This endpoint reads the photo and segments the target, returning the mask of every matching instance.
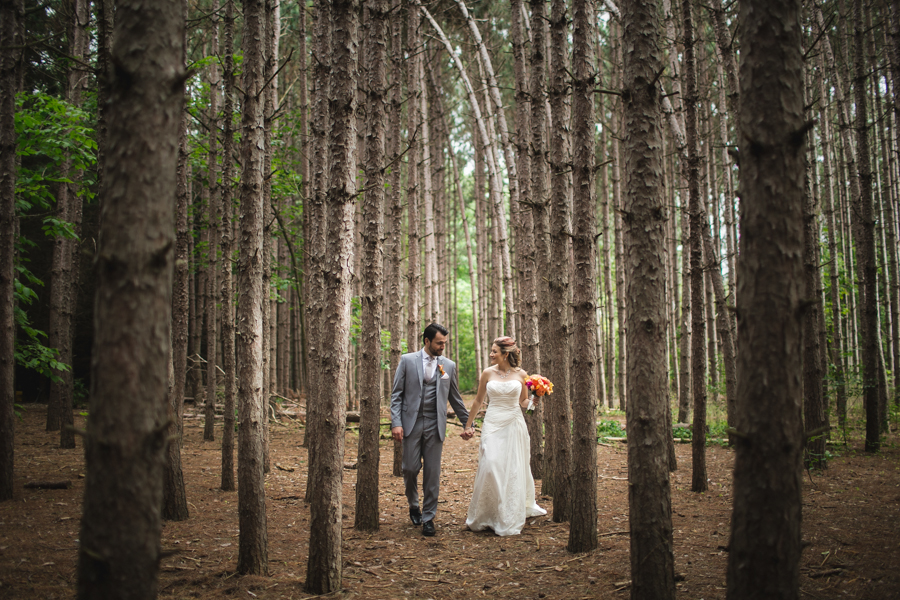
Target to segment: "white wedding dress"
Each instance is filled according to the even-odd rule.
[[[499,536],[517,535],[522,531],[526,518],[547,514],[535,501],[535,485],[530,469],[530,440],[526,425],[519,403],[522,384],[516,380],[505,381],[493,380],[487,383],[486,389],[489,403],[482,429],[478,467],[466,522],[467,526],[475,532],[490,528]]]

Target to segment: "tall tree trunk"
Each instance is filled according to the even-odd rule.
[[[218,91],[220,80],[217,63],[212,61],[209,68],[209,122],[207,177],[208,192],[207,221],[207,233],[208,237],[206,277],[206,395],[204,418],[204,440],[211,441],[215,439],[215,426],[217,391],[217,299],[219,295],[218,282],[218,258],[219,232],[221,217],[220,189],[218,185],[218,134],[219,130],[218,109]],[[211,37],[211,56],[219,56],[218,29],[218,21],[219,1],[215,1],[213,7],[216,14],[213,18]]]
[[[547,160],[547,114],[544,108],[547,101],[546,76],[547,21],[546,4],[543,0],[529,0],[531,7],[531,27],[533,36],[530,60],[530,92],[533,109],[531,113],[531,203],[535,249],[535,271],[546,275],[549,271],[549,166]],[[532,428],[546,433],[547,437],[542,440],[543,452],[539,457],[532,456],[532,472],[537,471],[542,477],[542,494],[548,494],[552,488],[551,478],[544,475],[552,438],[550,431],[543,428],[546,423],[542,402],[534,414],[538,425]],[[549,327],[549,300],[548,278],[540,275],[536,280],[538,327],[538,340],[549,340],[551,333]],[[539,356],[540,362],[536,367],[549,377],[550,363],[546,354],[551,350],[548,346]],[[542,462],[535,466],[536,457]]]
[[[836,394],[836,409],[839,426],[844,429],[846,422],[847,399],[845,381],[843,347],[843,331],[839,276],[840,264],[838,257],[835,206],[833,195],[831,151],[832,136],[831,131],[831,123],[826,105],[823,101],[820,105],[819,119],[823,129],[819,138],[821,142],[822,168],[822,181],[821,188],[824,193],[828,235],[831,312],[832,320],[832,334],[831,357],[834,371],[833,384]],[[823,53],[819,53],[818,60],[820,73],[819,82],[819,96],[823,99],[828,97],[825,81],[825,59]]]
[[[574,69],[573,92],[573,205],[575,230],[572,240],[575,267],[573,293],[574,319],[573,354],[571,387],[573,426],[572,514],[567,549],[571,552],[586,552],[597,548],[597,445],[596,440],[597,370],[596,291],[595,239],[596,235],[596,209],[594,191],[595,152],[594,147],[595,128],[594,109],[594,38],[596,34],[593,6],[589,0],[576,0],[573,5],[573,65]]]
[[[235,401],[236,397],[235,365],[235,311],[232,269],[232,259],[234,252],[233,218],[234,214],[233,180],[234,168],[233,154],[234,150],[234,130],[233,123],[234,101],[234,0],[226,0],[223,35],[224,79],[222,193],[221,252],[223,258],[221,272],[221,295],[222,315],[221,320],[222,356],[224,386],[221,490],[226,491],[236,490],[234,467]]]
[[[691,393],[693,400],[692,470],[692,492],[705,492],[708,488],[705,451],[706,434],[706,371],[707,363],[704,276],[704,262],[701,230],[707,227],[705,205],[700,193],[700,166],[698,127],[698,119],[696,109],[698,98],[691,0],[683,0],[682,5],[682,21],[684,32],[684,63],[685,95],[684,107],[687,154],[682,166],[688,186],[690,223],[691,233],[689,243],[691,277]]]
[[[375,0],[368,8],[368,21],[365,25],[366,32],[364,64],[367,70],[365,83],[366,103],[366,137],[363,251],[362,264],[362,311],[360,327],[361,381],[360,421],[356,494],[355,527],[360,530],[375,531],[379,529],[379,447],[381,395],[381,338],[383,299],[383,257],[385,176],[384,171],[385,147],[386,37],[388,4],[386,0]]]
[[[265,501],[264,455],[264,424],[266,407],[264,398],[263,313],[267,304],[263,283],[264,187],[264,123],[263,100],[265,77],[265,0],[245,0],[243,5],[244,23],[244,57],[241,87],[244,92],[241,128],[241,192],[240,247],[238,267],[238,284],[239,296],[236,320],[238,324],[236,351],[238,378],[239,427],[238,434],[238,504],[239,524],[238,573],[266,575],[268,571],[267,520]]]
[[[388,153],[391,163],[388,179],[389,206],[386,218],[388,223],[385,254],[386,262],[385,266],[387,286],[387,309],[388,327],[391,334],[389,381],[392,381],[399,364],[402,353],[401,339],[403,335],[402,310],[402,283],[401,278],[402,256],[402,230],[403,210],[401,188],[401,156],[402,136],[401,132],[402,100],[402,67],[403,55],[402,32],[403,21],[395,17],[391,21],[391,87],[389,117],[389,146]],[[393,459],[392,474],[396,477],[402,476],[402,441],[393,440]],[[392,0],[391,10],[396,16],[400,13],[401,0]]]
[[[550,260],[548,296],[549,328],[550,335],[543,339],[548,351],[549,370],[544,366],[546,374],[554,384],[554,400],[549,405],[551,433],[554,443],[549,456],[550,473],[553,478],[553,522],[567,522],[571,516],[572,439],[570,426],[571,416],[569,393],[569,316],[568,312],[570,235],[569,214],[569,180],[570,142],[568,134],[569,110],[566,97],[568,84],[567,77],[568,68],[566,47],[568,16],[565,0],[554,0],[551,4],[550,30],[551,34],[550,77],[548,94],[551,106],[550,167],[551,175]]]
[[[511,0],[511,20],[516,88],[516,151],[519,206],[511,205],[511,212],[518,211],[520,226],[516,233],[516,252],[519,277],[519,338],[523,348],[522,367],[529,373],[538,373],[540,369],[540,352],[537,299],[538,273],[532,209],[531,138],[531,113],[535,106],[530,99],[523,15],[524,7],[522,0]],[[525,417],[530,439],[530,460],[532,475],[536,480],[542,478],[542,440],[541,411],[535,411]],[[481,362],[479,353],[479,367]]]
[[[181,460],[181,448],[183,444],[183,415],[188,345],[188,263],[190,231],[188,227],[188,165],[189,155],[187,139],[188,115],[186,109],[182,114],[180,126],[175,213],[175,263],[173,280],[171,350],[169,355],[172,371],[168,398],[169,436],[174,440],[167,445],[166,466],[164,474],[162,515],[165,520],[180,521],[189,518]]]
[[[81,172],[72,173],[71,159],[66,158],[61,166],[59,176],[64,182],[59,184],[57,195],[56,218],[70,225],[76,237],[58,236],[54,241],[51,272],[51,286],[48,345],[57,351],[57,360],[70,367],[57,372],[57,376],[51,380],[47,416],[47,431],[60,430],[60,448],[75,448],[72,411],[74,384],[74,379],[71,367],[73,355],[72,348],[80,262],[77,250],[81,227],[82,197],[80,191]],[[83,66],[87,45],[87,31],[89,12],[86,0],[70,0],[66,3],[68,38],[68,51],[71,62],[68,68],[66,88],[66,98],[72,105],[81,107],[82,102],[82,92],[86,84],[87,72]]]
[[[624,226],[624,252],[628,262],[627,317],[627,420],[632,600],[675,598],[675,592],[671,495],[667,457],[666,424],[668,403],[665,346],[665,291],[663,255],[666,217],[663,197],[661,103],[659,88],[653,84],[662,68],[661,31],[658,6],[653,2],[630,2],[623,6],[623,45],[630,50],[624,54],[624,149],[626,173],[626,200]]]
[[[819,257],[818,252],[819,238],[817,195],[814,191],[813,181],[815,177],[813,170],[816,164],[814,154],[815,144],[808,138],[808,150],[806,164],[806,192],[802,206],[803,230],[803,257],[805,308],[802,318],[803,354],[802,366],[803,370],[803,405],[804,427],[806,431],[818,430],[817,434],[806,440],[805,461],[806,468],[825,468],[827,464],[825,452],[825,435],[821,428],[826,424],[826,401],[823,386],[824,375],[821,368],[821,353],[825,349],[820,347],[818,331],[819,315],[823,309],[818,291],[818,281]]]
[[[7,51],[0,53],[0,383],[0,463],[0,501],[13,499],[14,463],[15,345],[16,333],[14,316],[16,219],[15,206],[16,152],[16,137],[14,120],[17,72],[22,51]],[[15,48],[20,21],[24,18],[24,0],[3,0],[0,4],[0,48]]]
[[[618,346],[616,376],[618,398],[619,398],[618,408],[624,412],[627,408],[627,375],[626,308],[626,278],[624,240],[624,227],[622,213],[625,208],[625,199],[623,195],[622,184],[623,147],[620,138],[625,129],[624,111],[618,111],[615,119],[617,123],[616,133],[613,137],[613,192],[615,207],[615,227],[617,322]],[[624,58],[622,50],[623,40],[623,32],[615,21],[612,28],[615,64],[624,66]],[[624,83],[624,69],[620,74]]]
[[[333,2],[332,35],[332,76],[329,97],[332,124],[329,142],[329,181],[326,207],[329,245],[325,262],[325,316],[322,323],[323,386],[320,397],[322,416],[315,425],[322,430],[316,434],[320,462],[313,483],[315,493],[310,506],[310,530],[309,553],[305,590],[312,594],[330,593],[340,588],[342,579],[341,540],[342,491],[345,411],[349,349],[351,293],[354,234],[354,212],[356,161],[356,121],[355,117],[357,76],[358,12],[360,5],[359,0],[337,0]]]
[[[857,162],[859,177],[859,198],[853,209],[853,216],[861,234],[858,240],[858,260],[863,288],[862,301],[863,306],[862,333],[862,370],[861,374],[866,420],[865,452],[876,452],[880,447],[880,436],[878,362],[878,324],[875,235],[875,221],[868,136],[868,101],[866,87],[867,73],[863,48],[865,27],[862,0],[854,0],[854,96],[856,108]]]
[[[407,171],[407,245],[408,251],[407,270],[407,343],[410,350],[416,348],[419,342],[420,326],[420,300],[421,272],[419,198],[420,194],[419,177],[419,164],[421,149],[421,129],[420,102],[417,95],[421,93],[418,64],[421,59],[421,14],[407,1],[407,37],[406,41],[407,57],[407,92],[408,96],[407,113],[408,156]]]
[[[801,545],[801,472],[803,441],[801,414],[801,328],[800,309],[804,299],[802,271],[802,207],[805,191],[805,140],[801,8],[799,0],[776,3],[751,0],[740,5],[739,23],[741,44],[740,89],[741,229],[737,279],[737,310],[740,317],[737,408],[734,483],[734,506],[727,576],[727,599],[799,599],[799,573]]]
[[[106,190],[99,240],[90,416],[85,444],[86,478],[80,536],[77,594],[78,598],[157,598],[160,552],[162,485],[169,433],[166,402],[171,338],[171,308],[175,238],[174,205],[184,77],[184,14],[180,0],[157,2],[151,11],[141,2],[121,0],[117,5],[113,62],[116,66],[110,80],[108,147],[105,166]]]

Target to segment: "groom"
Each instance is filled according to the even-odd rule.
[[[391,396],[392,437],[403,442],[402,467],[411,520],[414,525],[422,525],[423,536],[435,536],[434,520],[438,502],[442,447],[446,431],[447,412],[446,407],[449,400],[458,419],[465,425],[468,414],[460,395],[455,363],[442,355],[447,342],[448,330],[440,324],[432,323],[423,332],[424,347],[421,351],[404,354],[396,371]],[[424,463],[422,509],[419,508],[418,474]]]

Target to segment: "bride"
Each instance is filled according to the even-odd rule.
[[[466,523],[472,531],[490,529],[500,536],[520,534],[527,518],[546,514],[545,510],[536,504],[534,482],[530,469],[530,440],[522,412],[528,403],[525,381],[527,374],[519,367],[520,351],[511,337],[500,337],[493,342],[490,354],[491,366],[484,370],[480,378],[477,396],[470,410],[463,436],[466,440],[474,435],[473,423],[487,395],[489,402],[482,429],[478,467]]]

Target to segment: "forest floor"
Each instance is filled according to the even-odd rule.
[[[549,599],[628,598],[630,578],[625,444],[614,442],[598,446],[598,496],[600,548],[590,554],[567,553],[568,523],[553,523],[550,515],[530,519],[521,535],[503,538],[466,530],[465,517],[477,465],[478,439],[467,442],[449,434],[444,449],[441,493],[435,538],[426,538],[409,521],[401,479],[392,476],[392,441],[381,441],[381,530],[371,534],[353,529],[356,470],[344,469],[343,589],[331,598],[545,598]],[[266,477],[269,577],[236,575],[238,536],[236,492],[220,492],[220,442],[202,442],[202,419],[186,418],[183,465],[191,518],[183,522],[166,522],[162,531],[162,548],[173,552],[161,562],[160,598],[229,598],[302,599],[307,557],[309,506],[303,502],[306,480],[306,453],[300,424],[287,418],[271,425],[271,473]],[[807,545],[802,554],[800,585],[803,599],[900,599],[900,438],[892,433],[878,455],[864,455],[858,436],[847,446],[835,446],[827,471],[804,474],[803,538]],[[84,466],[82,449],[59,450],[57,433],[45,433],[45,406],[27,404],[16,432],[16,498],[0,504],[0,599],[74,597]],[[732,450],[712,444],[707,450],[709,492],[691,493],[690,445],[678,444],[679,469],[673,473],[672,496],[678,599],[724,599],[732,496]],[[23,488],[26,481],[72,480],[71,489],[37,490]],[[356,462],[356,433],[347,432],[345,466]],[[552,513],[552,499],[540,496],[538,502]],[[76,427],[84,425],[76,410]]]

